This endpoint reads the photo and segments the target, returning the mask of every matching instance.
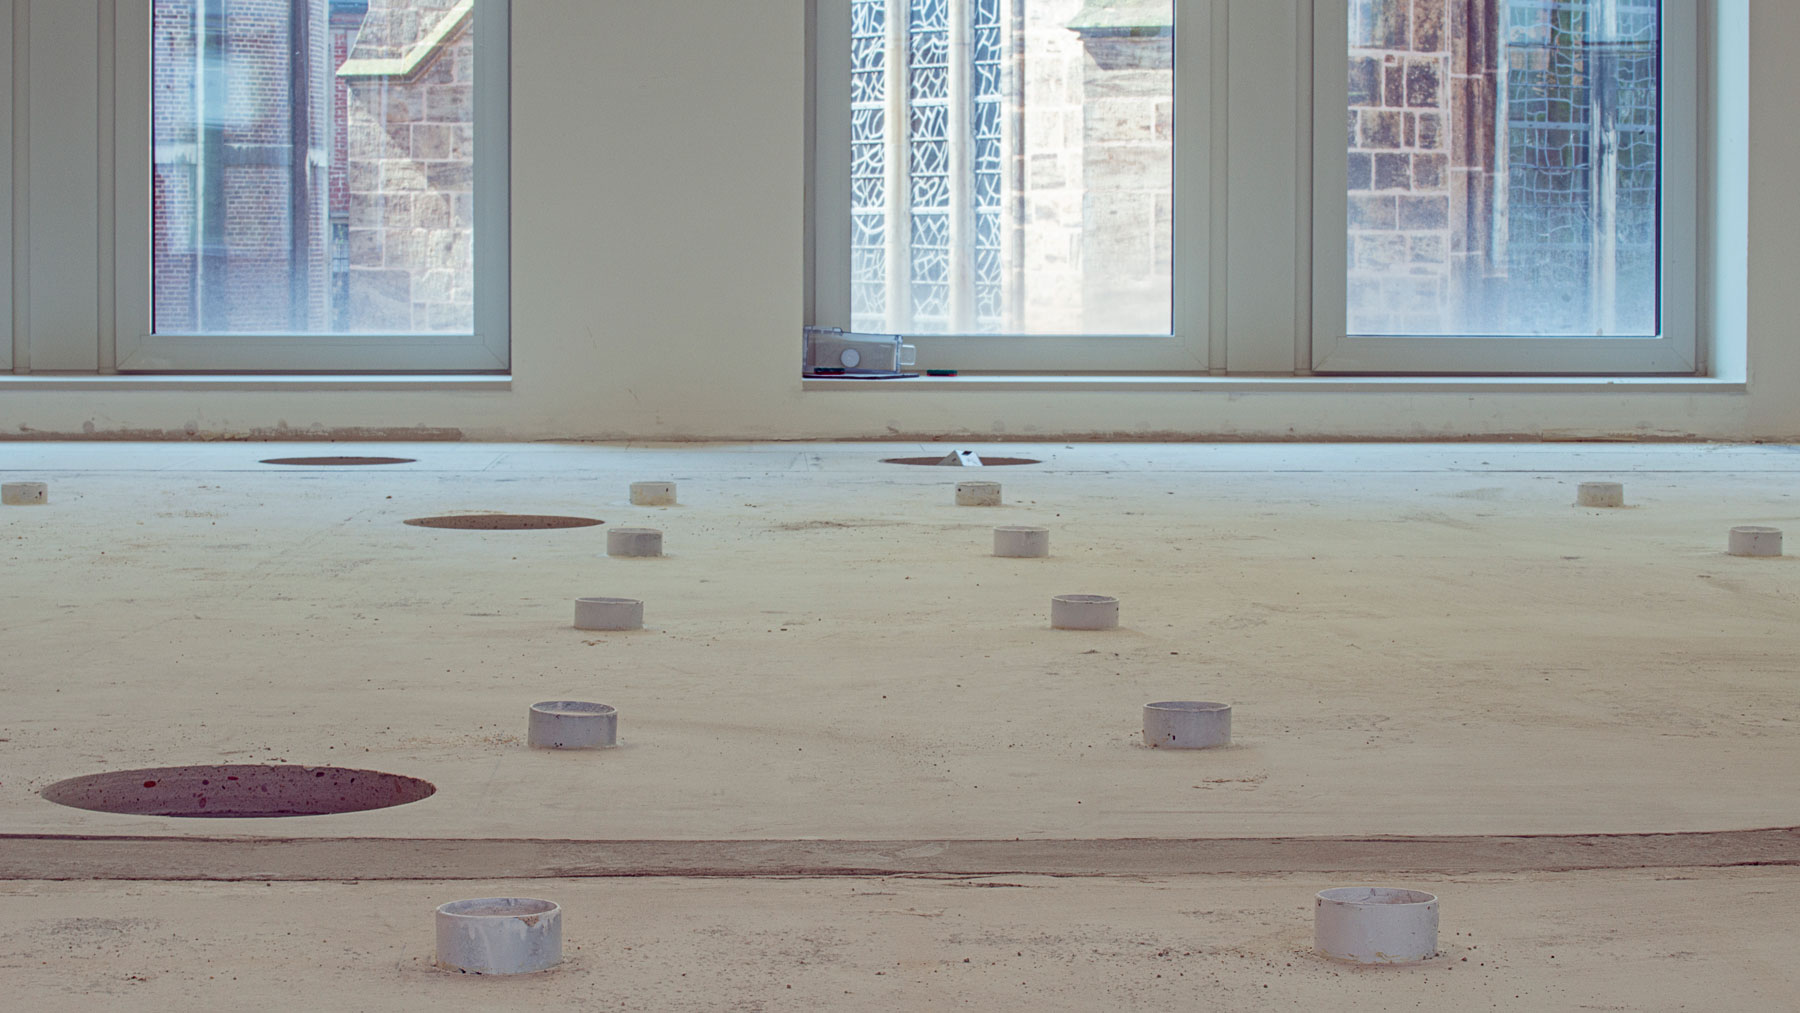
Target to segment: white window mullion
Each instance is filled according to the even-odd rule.
[[[281,6],[250,7],[225,20],[225,30],[287,40],[281,49],[225,43],[222,72],[179,28],[182,10],[220,12],[238,1],[188,0],[192,7],[159,7],[150,0],[110,0],[116,45],[113,103],[115,238],[108,250],[117,284],[111,306],[118,370],[129,372],[499,372],[510,366],[510,0],[468,0],[420,9],[417,25],[377,2],[361,25],[332,27],[333,5],[317,0],[289,0],[287,27],[271,19]],[[254,96],[231,104],[223,135],[195,151],[207,192],[234,187],[205,210],[170,190],[184,144],[162,144],[160,134],[218,130],[219,117],[201,106],[220,91],[207,80],[221,72]],[[340,208],[348,192],[351,244],[347,317],[331,311],[329,209]],[[363,141],[347,146],[343,190],[332,196],[324,147],[338,128]],[[218,260],[186,289],[202,312],[185,312],[181,257]],[[273,65],[296,45],[305,45],[314,70]],[[330,33],[342,30],[354,47],[340,66]],[[334,94],[340,82],[352,95],[340,126]],[[298,100],[313,103],[309,116],[271,105]],[[282,237],[278,243],[256,227],[280,219]],[[286,134],[270,137],[256,125],[285,123]],[[317,90],[307,97],[291,94],[295,81]],[[386,102],[391,92],[405,92],[406,101]]]
[[[974,171],[971,148],[973,93],[971,87],[972,58],[970,0],[947,0],[948,12],[948,176],[950,209],[948,219],[950,285],[948,302],[949,328],[952,333],[974,333],[973,293],[974,285],[974,213],[971,194]]]
[[[910,0],[875,0],[886,8],[887,44],[886,80],[887,110],[886,178],[887,240],[885,257],[887,314],[894,330],[906,331],[911,329],[913,299],[911,280],[912,189],[910,168],[912,141],[911,93]]]

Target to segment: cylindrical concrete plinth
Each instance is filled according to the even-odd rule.
[[[1000,506],[1002,502],[1001,484],[994,482],[960,482],[956,488],[956,502],[957,506],[989,507]]]
[[[1438,899],[1432,894],[1412,890],[1374,887],[1352,887],[1322,890],[1315,900],[1315,952],[1328,958],[1363,964],[1397,964],[1426,960],[1436,955],[1439,919]]]
[[[436,964],[445,970],[479,974],[519,974],[546,970],[562,962],[561,908],[553,902],[526,898],[486,898],[449,902],[436,909]]]
[[[1041,558],[1049,556],[1049,529],[1038,527],[1007,526],[994,528],[994,556],[1010,558]]]
[[[1728,548],[1729,555],[1756,557],[1778,557],[1783,555],[1783,535],[1780,529],[1761,526],[1740,526],[1730,529]]]
[[[531,748],[552,749],[603,749],[616,747],[617,710],[609,705],[574,701],[550,701],[534,704],[529,713],[528,744]]]
[[[662,532],[654,528],[613,528],[608,532],[607,551],[609,556],[620,557],[656,557],[662,555]]]
[[[1229,745],[1231,740],[1231,706],[1223,703],[1170,701],[1145,704],[1143,719],[1143,737],[1146,745],[1155,748],[1180,749],[1206,749]]]
[[[7,505],[47,505],[47,484],[38,482],[16,482],[0,484],[0,503]]]
[[[637,599],[602,597],[578,598],[575,603],[574,626],[579,629],[601,631],[618,631],[643,629],[643,602]]]
[[[1586,482],[1579,485],[1577,505],[1582,507],[1599,508],[1624,508],[1624,488],[1621,483],[1607,482]]]
[[[1053,596],[1051,610],[1051,623],[1053,628],[1065,630],[1105,630],[1117,628],[1119,622],[1119,598],[1097,595],[1070,594]]]
[[[633,505],[644,506],[676,506],[676,484],[672,482],[638,482],[630,485],[630,500]]]

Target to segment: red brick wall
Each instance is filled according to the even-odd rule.
[[[154,325],[159,332],[324,330],[330,320],[328,189],[334,122],[327,0],[225,0],[222,66],[210,72],[223,74],[223,108],[206,109],[206,75],[200,43],[204,0],[157,0],[152,6],[153,143],[152,220]],[[290,18],[298,4],[310,18],[306,50],[315,55],[309,80],[310,122],[306,137],[294,138]],[[223,154],[220,164],[204,165],[208,122],[218,125]],[[205,193],[224,187],[220,220],[208,221]],[[222,240],[213,251],[205,249],[209,234]],[[294,221],[296,204],[304,216]]]

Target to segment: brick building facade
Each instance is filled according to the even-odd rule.
[[[329,313],[327,179],[332,120],[329,63],[310,56],[328,53],[328,0],[159,0],[153,6],[153,226],[155,325],[159,331],[307,331],[323,327]]]
[[[472,330],[472,0],[157,0],[153,5],[153,324],[159,332],[409,332]]]
[[[1348,142],[1347,265],[1350,333],[1445,333],[1456,308],[1470,308],[1484,290],[1482,279],[1490,270],[1494,154],[1495,64],[1492,51],[1494,8],[1505,0],[1416,0],[1408,5],[1385,0],[1354,0],[1351,6]]]
[[[1348,328],[1356,334],[1655,334],[1656,314],[1660,23],[1654,0],[1351,0],[1348,123]]]

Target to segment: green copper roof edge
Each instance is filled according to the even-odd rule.
[[[1171,0],[1088,0],[1083,8],[1066,25],[1071,30],[1096,34],[1121,34],[1123,30],[1150,29],[1165,29],[1173,25],[1173,5]]]
[[[472,16],[475,0],[459,0],[434,29],[411,48],[404,57],[392,58],[346,60],[337,71],[337,77],[348,79],[396,78],[410,80],[423,71],[443,49],[452,37]]]

